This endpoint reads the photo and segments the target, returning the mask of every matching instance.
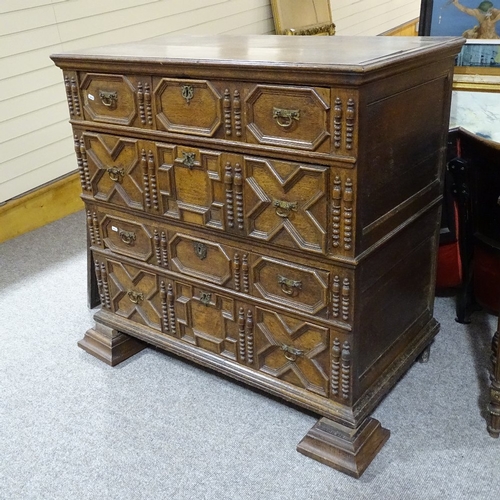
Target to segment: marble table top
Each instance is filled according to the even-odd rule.
[[[461,127],[484,138],[500,142],[500,93],[482,92],[453,91],[450,121],[450,128]]]

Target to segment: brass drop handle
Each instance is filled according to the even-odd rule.
[[[288,295],[292,296],[296,292],[302,288],[302,282],[300,281],[292,280],[278,274],[278,283],[281,287],[282,292]]]
[[[106,170],[111,180],[119,183],[124,176],[125,174],[124,168],[110,167],[106,169]]]
[[[120,229],[119,234],[119,235],[121,239],[125,244],[130,245],[134,242],[136,241],[136,233],[132,232],[121,230]]]
[[[300,116],[300,110],[284,109],[273,107],[273,117],[276,121],[277,125],[283,128],[288,128],[292,125],[294,120],[299,122]]]
[[[141,292],[137,292],[133,290],[129,290],[127,294],[129,298],[132,303],[137,304],[144,300],[144,294]]]
[[[191,170],[195,163],[195,153],[187,152],[182,152],[182,156],[181,163],[185,164]]]
[[[276,207],[276,214],[281,217],[284,218],[288,218],[290,214],[291,211],[296,211],[298,206],[298,202],[289,202],[281,200],[274,200],[273,202],[273,206]]]
[[[288,346],[284,344],[281,345],[281,350],[284,351],[284,355],[286,359],[293,362],[296,361],[297,357],[303,355],[305,351],[297,349],[292,346]]]
[[[103,105],[107,107],[113,108],[116,106],[118,97],[118,93],[115,91],[109,91],[99,90],[99,96]]]

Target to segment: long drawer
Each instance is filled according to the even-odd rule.
[[[136,127],[177,134],[282,148],[300,151],[351,157],[356,156],[357,142],[357,97],[356,92],[338,88],[251,83],[219,80],[202,80],[186,78],[170,78],[136,74],[81,73],[65,72],[70,113],[74,119],[82,119],[93,122]]]
[[[187,224],[279,247],[326,255],[350,257],[354,255],[356,219],[355,209],[356,187],[356,169],[277,160],[166,143],[160,143],[75,129],[75,145],[84,197],[119,207],[127,208]]]
[[[162,334],[226,358],[292,385],[300,387],[319,395],[346,403],[352,398],[352,376],[350,335],[337,329],[325,327],[303,319],[292,312],[285,314],[241,300],[202,283],[194,284],[172,278],[168,271],[153,272],[149,269],[94,251],[96,275],[103,308],[128,321],[148,327]]]
[[[205,237],[200,236],[199,232],[143,218],[132,217],[126,213],[89,204],[87,211],[88,227],[93,248],[103,248],[146,264],[232,291],[250,295],[274,304],[331,321],[341,328],[349,329],[352,322],[354,287],[354,271],[346,267],[317,262],[270,249],[265,253],[254,250],[251,246],[222,240],[215,242]]]

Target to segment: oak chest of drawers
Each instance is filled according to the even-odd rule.
[[[87,218],[91,260],[89,279],[101,303],[95,323],[78,345],[113,366],[151,343],[318,413],[323,417],[298,446],[299,451],[354,476],[360,475],[390,434],[368,415],[415,359],[427,349],[439,327],[432,315],[436,247],[454,57],[463,41],[455,38],[220,36],[170,36],[143,42],[51,56],[63,73]]]

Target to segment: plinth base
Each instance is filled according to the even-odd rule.
[[[145,348],[147,344],[105,325],[96,322],[96,327],[88,330],[83,339],[78,342],[78,346],[97,358],[111,366],[114,366],[127,359]]]
[[[380,422],[372,418],[365,419],[357,429],[351,429],[326,418],[321,418],[310,430],[298,445],[297,450],[301,453],[324,464],[356,478],[360,477],[389,437],[390,432],[381,426]]]

